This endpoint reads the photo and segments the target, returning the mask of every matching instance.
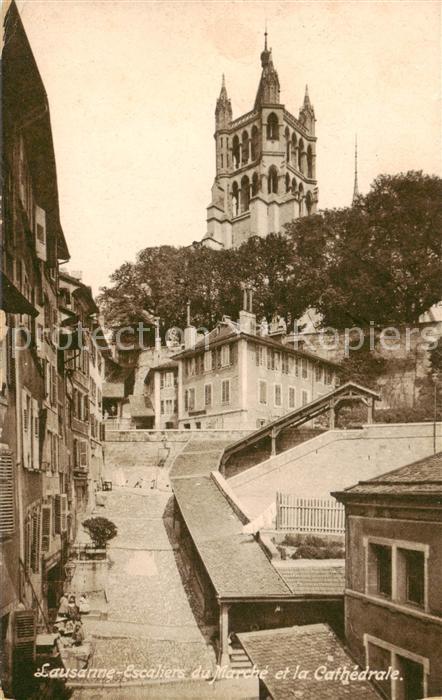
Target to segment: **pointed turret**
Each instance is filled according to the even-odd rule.
[[[299,112],[299,119],[310,132],[314,135],[315,114],[313,106],[310,100],[308,86],[307,84],[305,87],[305,92],[303,104]]]
[[[232,108],[230,99],[228,97],[227,91],[225,83],[225,77],[223,73],[222,80],[222,84],[220,94],[217,101],[216,106],[215,114],[216,118],[216,129],[224,128],[228,128],[230,126],[232,119]]]
[[[267,31],[265,31],[265,40],[264,49],[261,55],[262,72],[255,103],[255,110],[264,104],[279,104],[280,100],[279,96],[280,92],[280,86],[277,72],[273,65],[272,54],[272,49],[269,50],[267,44]]]
[[[359,196],[358,179],[358,162],[357,139],[357,135],[355,138],[355,161],[354,182],[354,186],[352,204],[354,206]]]

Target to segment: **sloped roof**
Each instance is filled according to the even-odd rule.
[[[180,510],[217,594],[222,598],[243,598],[265,596],[284,596],[290,594],[290,590],[269,561],[253,535],[242,534],[243,524],[211,476],[197,476],[188,478],[174,479],[172,485]]]
[[[338,596],[343,595],[345,586],[345,566],[331,566],[305,566],[281,567],[277,570],[294,595],[304,596]]]
[[[442,500],[442,451],[412,463],[366,481],[361,481],[357,484],[343,491],[332,494],[339,500],[344,501],[349,500],[354,496],[361,496],[368,497],[374,495],[383,495],[395,497],[418,497],[427,496]]]
[[[247,521],[246,515],[242,520],[210,473],[216,471],[227,441],[218,439],[212,440],[195,438],[191,440],[175,460],[170,473],[172,487],[183,518],[198,552],[215,589],[220,598],[246,598],[268,596],[283,596],[290,595],[290,590],[268,559],[261,547],[252,535],[242,534],[243,523]]]
[[[252,663],[261,669],[269,668],[264,682],[274,700],[286,700],[293,697],[299,697],[303,700],[379,700],[380,696],[368,681],[360,680],[350,680],[345,684],[338,681],[326,681],[315,678],[315,670],[324,665],[328,671],[336,671],[345,667],[352,671],[355,665],[353,660],[329,627],[325,623],[245,633],[239,633],[237,636]],[[307,679],[292,678],[297,666],[302,670],[311,671]],[[284,671],[287,666],[292,672],[281,678],[279,672]]]

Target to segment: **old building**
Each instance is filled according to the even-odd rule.
[[[69,326],[73,312],[64,313],[60,297],[60,264],[70,258],[60,220],[56,168],[47,95],[16,6],[13,2],[5,16],[5,36],[2,59],[3,173],[3,207],[4,229],[1,265],[2,275],[1,315],[0,476],[0,531],[2,688],[15,697],[29,697],[32,678],[36,633],[50,630],[52,616],[62,591],[70,543],[74,536],[78,499],[75,491],[73,402],[63,342],[68,335],[76,349],[79,339]],[[88,383],[82,409],[89,414],[90,387]],[[83,429],[89,441],[89,418]],[[99,402],[93,416],[99,420]],[[98,392],[99,374],[94,379]]]
[[[442,452],[431,456],[334,494],[346,507],[346,537],[347,541],[345,611],[346,641],[351,653],[361,665],[381,669],[393,668],[399,671],[400,679],[389,678],[380,683],[379,688],[385,697],[394,700],[416,700],[423,697],[433,697],[442,695],[442,579]]]
[[[188,327],[185,332],[185,349],[173,357],[179,362],[178,381],[178,427],[191,429],[232,428],[236,427],[254,429],[299,407],[330,391],[336,385],[338,366],[319,357],[295,349],[284,343],[283,330],[277,326],[268,334],[266,329],[257,326],[256,317],[251,311],[241,310],[238,324],[227,318],[202,339],[196,340],[196,329]]]
[[[65,401],[68,409],[67,421],[70,429],[68,447],[71,458],[71,470],[73,477],[73,494],[77,524],[86,511],[93,503],[93,495],[97,486],[101,481],[103,466],[102,425],[102,389],[104,378],[104,360],[102,356],[103,348],[97,341],[103,337],[97,321],[98,309],[93,298],[91,288],[81,282],[78,276],[62,271],[59,277],[59,299],[65,333],[60,342],[60,368],[66,384]]]
[[[254,235],[265,236],[272,232],[282,231],[285,224],[300,216],[316,212],[317,202],[315,114],[306,86],[304,101],[297,118],[290,113],[280,101],[280,88],[278,75],[273,63],[272,50],[268,48],[266,33],[264,50],[261,54],[262,71],[253,109],[236,119],[232,119],[232,108],[223,76],[221,92],[217,101],[215,114],[216,174],[212,190],[212,197],[207,212],[207,232],[202,243],[216,249],[237,247]]]
[[[160,364],[150,368],[145,380],[147,394],[144,398],[144,405],[140,406],[142,411],[145,406],[145,414],[150,408],[152,417],[151,426],[157,430],[172,429],[178,428],[178,362],[174,360],[170,359]]]

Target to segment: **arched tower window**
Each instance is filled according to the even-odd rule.
[[[244,176],[241,180],[241,212],[245,212],[249,210],[250,206],[250,182],[248,176]]]
[[[236,134],[233,138],[232,145],[232,152],[233,164],[235,168],[239,168],[240,166],[240,144],[239,139],[237,135]]]
[[[298,189],[299,199],[299,215],[300,217],[304,216],[304,189],[302,184],[301,182]]]
[[[302,173],[304,174],[303,167],[304,146],[304,143],[302,139],[300,139],[298,147],[298,170]]]
[[[287,173],[285,177],[285,184],[286,192],[287,194],[290,190],[291,183],[290,182],[290,177],[288,173]]]
[[[313,202],[312,195],[310,191],[308,191],[306,197],[305,201],[306,205],[307,215],[310,215],[312,212]]]
[[[290,132],[288,128],[287,126],[285,130],[286,150],[286,162],[289,163],[291,158],[291,153]]]
[[[260,188],[259,185],[259,177],[257,172],[256,171],[253,175],[252,182],[252,196],[254,196],[258,194]]]
[[[297,140],[296,135],[297,134],[293,133],[291,139],[291,158],[292,162],[296,165],[297,161]]]
[[[245,131],[242,134],[242,164],[244,164],[248,163],[249,157],[249,138],[248,133],[249,132]]]
[[[259,133],[258,126],[254,125],[251,132],[251,157],[252,161],[257,159],[259,156]]]
[[[268,193],[271,194],[271,193],[278,194],[278,174],[277,170],[275,166],[270,166],[268,173]]]
[[[240,204],[239,199],[240,201],[239,189],[238,185],[236,181],[234,181],[232,187],[232,202],[233,216],[238,216],[240,212],[239,208]]]
[[[292,194],[295,195],[297,194],[297,186],[296,179],[294,178],[292,179],[291,188]]]
[[[275,113],[272,112],[268,117],[267,122],[267,140],[279,140],[279,126],[278,119]]]
[[[313,178],[313,154],[311,146],[309,145],[307,149],[307,177],[309,178]]]

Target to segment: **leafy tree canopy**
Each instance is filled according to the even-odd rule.
[[[253,237],[238,249],[217,251],[202,247],[148,247],[140,252],[135,263],[126,262],[111,276],[112,286],[103,288],[99,300],[108,327],[116,327],[150,321],[159,315],[164,329],[176,325],[182,327],[185,323],[187,299],[191,301],[192,321],[195,325],[210,328],[225,314],[237,319],[241,303],[240,282],[250,282],[255,288],[254,309],[258,315],[271,316],[275,311],[296,320],[308,308],[316,308],[323,316],[324,324],[340,328],[356,325],[368,325],[370,321],[382,325],[416,322],[420,314],[442,298],[442,179],[412,171],[394,176],[382,175],[375,180],[368,194],[360,197],[354,206],[337,210],[326,210],[316,215],[299,219],[287,225],[284,234],[274,234],[265,238]]]

